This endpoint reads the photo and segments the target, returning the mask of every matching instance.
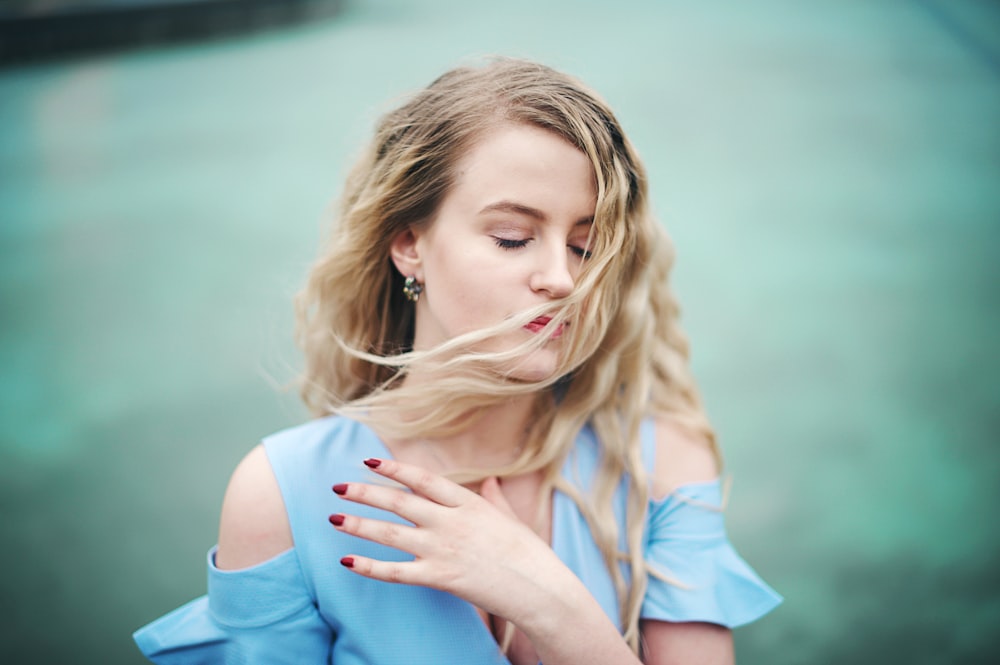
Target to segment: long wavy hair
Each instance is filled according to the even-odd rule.
[[[516,460],[501,469],[466,469],[462,481],[543,471],[543,492],[559,488],[575,501],[586,518],[617,588],[622,632],[632,648],[639,653],[639,613],[650,571],[642,556],[642,534],[649,498],[648,478],[640,455],[639,426],[649,415],[665,416],[718,451],[689,369],[687,339],[678,326],[678,307],[667,282],[674,255],[669,239],[648,212],[646,171],[607,104],[578,80],[538,63],[497,58],[482,65],[450,70],[377,122],[374,139],[348,176],[334,232],[297,299],[297,340],[306,357],[300,392],[314,415],[341,413],[376,425],[380,433],[407,438],[447,434],[467,425],[469,414],[515,395],[532,395],[536,405],[525,445]],[[575,318],[587,324],[567,327],[556,374],[536,382],[512,379],[508,368],[525,352],[543,345],[548,335],[536,335],[516,348],[493,354],[475,351],[478,342],[520,327],[542,313],[552,314],[552,303],[483,330],[463,335],[434,349],[413,351],[414,308],[402,294],[403,279],[390,260],[390,243],[400,232],[430,224],[454,180],[456,164],[486,131],[502,123],[521,123],[553,132],[580,150],[593,164],[597,201],[589,248],[591,252],[571,294],[558,302],[551,327]],[[589,423],[600,441],[602,456],[594,487],[584,494],[560,478],[560,467],[582,427]],[[626,524],[617,524],[610,499],[624,477],[629,491]],[[400,379],[417,370],[433,379],[412,390]],[[400,403],[415,417],[399,420]]]

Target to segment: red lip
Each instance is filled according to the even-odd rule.
[[[524,328],[532,332],[536,333],[544,329],[552,319],[552,317],[546,316],[540,316],[525,325]],[[553,332],[551,336],[552,339],[561,337],[567,324],[563,323],[558,326]]]

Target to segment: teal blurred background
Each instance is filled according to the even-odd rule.
[[[997,342],[1000,320],[1000,6],[988,1],[844,0],[681,3],[649,0],[474,3],[458,1],[353,0],[335,17],[238,37],[0,69],[0,658],[3,663],[141,663],[130,631],[204,591],[204,552],[214,543],[221,497],[231,468],[260,437],[307,417],[287,385],[299,362],[291,340],[291,301],[327,228],[329,208],[376,115],[453,64],[492,52],[538,59],[582,77],[610,101],[650,170],[654,207],[679,247],[675,278],[701,384],[735,481],[727,518],[732,537],[746,558],[787,598],[775,613],[735,634],[740,663],[991,663],[1000,660],[1000,539],[996,525],[1000,483],[1000,398]]]

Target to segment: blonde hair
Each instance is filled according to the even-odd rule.
[[[408,437],[442,435],[467,425],[469,412],[515,395],[536,394],[535,418],[518,459],[501,469],[468,470],[466,479],[543,470],[543,491],[559,488],[581,507],[613,578],[619,598],[623,634],[635,652],[639,651],[639,614],[649,570],[642,556],[642,531],[650,494],[639,442],[639,423],[650,414],[665,416],[714,447],[714,435],[702,409],[689,368],[687,341],[677,324],[678,308],[667,281],[674,254],[668,238],[648,212],[645,169],[608,106],[578,80],[537,63],[497,58],[480,67],[460,67],[447,72],[378,122],[374,139],[348,177],[334,234],[296,301],[298,320],[297,338],[306,359],[300,392],[314,414],[344,413],[379,426],[380,431]],[[561,300],[552,325],[579,315],[587,324],[568,327],[557,374],[540,382],[510,379],[509,366],[526,350],[545,343],[543,334],[503,353],[475,352],[475,343],[520,326],[542,313],[540,308],[485,330],[467,334],[429,351],[413,351],[414,308],[402,295],[403,278],[390,261],[390,242],[406,229],[430,224],[454,177],[456,164],[486,131],[502,123],[521,123],[551,131],[576,147],[593,162],[597,197],[590,252],[572,294]],[[585,497],[560,477],[560,468],[582,426],[590,422],[600,442],[602,454],[593,492]],[[616,524],[611,499],[623,477],[629,484],[626,525]],[[417,368],[436,379],[413,391],[399,379]],[[401,422],[388,415],[403,402],[421,416]],[[619,552],[620,527],[628,547]],[[629,568],[628,580],[619,563],[623,559]]]

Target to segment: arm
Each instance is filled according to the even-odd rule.
[[[712,665],[732,665],[734,658],[732,635],[728,628],[714,624],[694,622],[680,623],[652,620],[641,621],[644,658],[646,665],[683,665],[689,663]],[[664,417],[656,421],[656,452],[651,491],[654,497],[664,497],[682,485],[711,480],[718,477],[719,471],[714,454],[707,442],[683,430]]]
[[[694,663],[701,665],[732,665],[734,661],[733,641],[731,632],[727,627],[706,623],[675,623],[660,621],[642,621],[640,625],[642,634],[645,664],[650,665],[682,665]]]

